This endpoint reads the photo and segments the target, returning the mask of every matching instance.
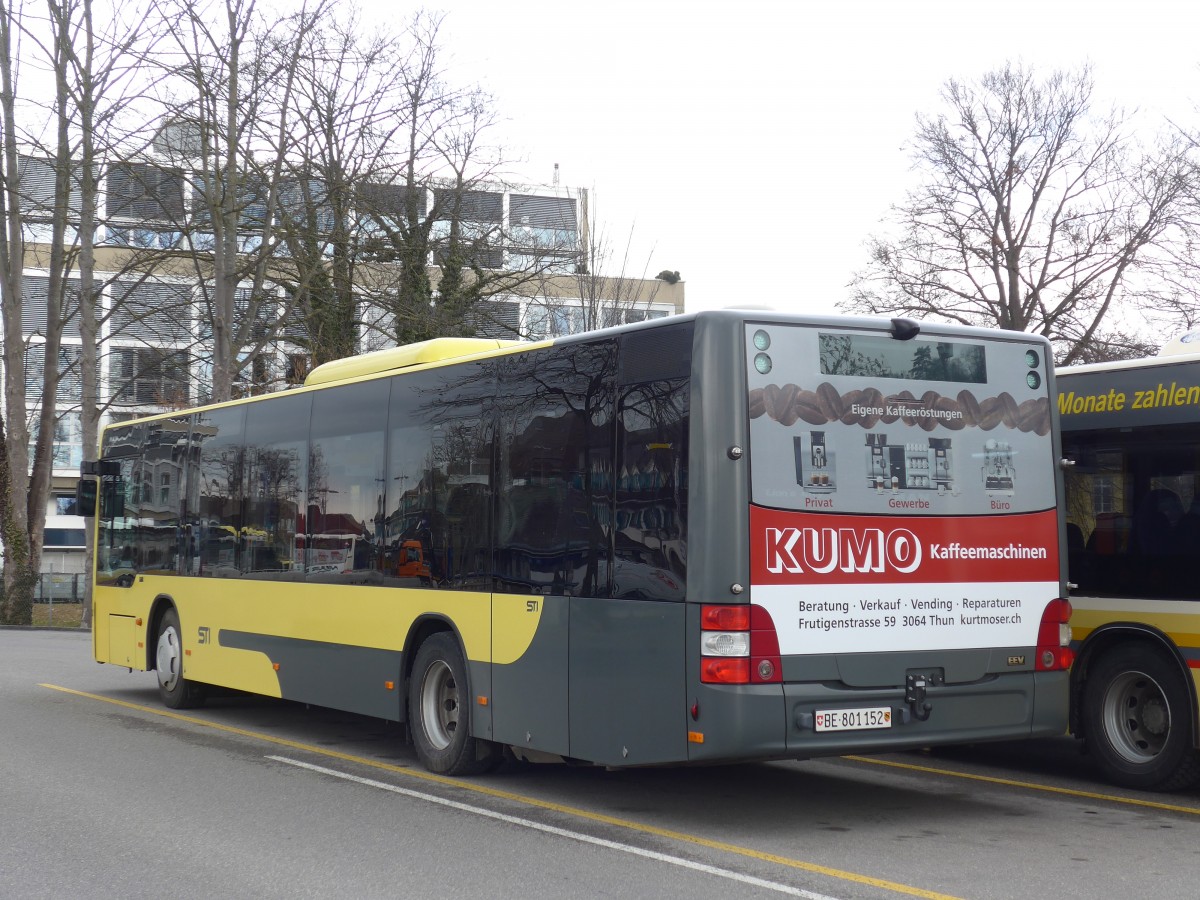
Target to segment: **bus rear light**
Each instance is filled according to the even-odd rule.
[[[750,680],[750,661],[748,657],[729,658],[707,657],[702,659],[701,672],[701,679],[702,683],[727,684],[748,684]]]
[[[750,634],[746,632],[703,632],[702,637],[702,654],[707,657],[744,657],[750,655]]]
[[[701,613],[701,627],[703,631],[749,631],[751,626],[750,608],[747,604],[732,606],[703,606]]]
[[[701,609],[701,682],[706,683],[737,684],[757,684],[778,683],[782,682],[782,670],[777,633],[771,616],[764,608],[753,605],[706,606]]]
[[[1072,612],[1070,601],[1063,598],[1056,598],[1046,605],[1040,624],[1035,659],[1035,671],[1055,671],[1069,669],[1074,660],[1074,653],[1070,647],[1072,637],[1069,622]]]

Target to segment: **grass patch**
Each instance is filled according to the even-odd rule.
[[[32,614],[32,625],[39,627],[53,627],[76,628],[80,627],[82,619],[83,605],[79,603],[56,602],[52,603],[34,603]]]

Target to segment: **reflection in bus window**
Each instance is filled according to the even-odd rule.
[[[691,328],[682,326],[657,332],[635,332],[625,336],[621,348],[621,373],[618,402],[618,456],[616,464],[616,530],[613,596],[634,599],[683,599],[686,581],[687,515],[687,472],[690,394]]]
[[[388,489],[383,527],[385,537],[384,570],[391,577],[417,580],[438,586],[485,591],[491,589],[491,487],[494,435],[491,412],[495,383],[495,363],[469,363],[454,368],[405,374],[394,378],[390,402]],[[404,546],[419,543],[429,575],[413,576],[402,571]]]
[[[304,563],[307,580],[381,584],[384,573],[383,554],[385,488],[385,435],[390,383],[383,380],[371,383],[331,389],[316,395],[313,402],[307,515],[304,529],[308,552]]]
[[[552,351],[537,351],[506,360],[501,390],[500,484],[496,566],[502,591],[597,596],[609,596],[612,492],[613,415],[616,345],[611,339]]]
[[[299,567],[293,557],[297,532],[302,529],[302,514],[309,468],[314,463],[308,452],[308,437],[311,395],[303,394],[280,398],[274,404],[254,404],[248,408],[253,414],[247,416],[243,483],[245,491],[246,518],[238,535],[239,566],[243,577],[274,579],[299,577]]]
[[[245,405],[197,413],[193,430],[193,443],[198,457],[188,492],[197,499],[189,520],[190,534],[185,532],[185,540],[193,547],[191,563],[185,562],[185,571],[207,577],[239,577],[238,543],[243,523],[242,515]]]

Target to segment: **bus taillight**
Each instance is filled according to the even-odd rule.
[[[1040,624],[1036,651],[1035,670],[1040,671],[1064,670],[1070,668],[1074,658],[1074,653],[1070,647],[1071,633],[1069,622],[1072,610],[1069,600],[1062,598],[1056,598],[1046,605]]]
[[[731,684],[756,684],[779,683],[783,680],[777,633],[769,613],[762,607],[751,605],[723,606],[703,606],[701,613],[701,682],[706,683]]]

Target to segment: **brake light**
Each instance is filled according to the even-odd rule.
[[[703,631],[750,631],[750,605],[739,605],[737,606],[703,606],[701,614],[701,626]]]
[[[1036,650],[1035,671],[1056,671],[1069,669],[1074,660],[1074,652],[1070,646],[1072,636],[1069,622],[1072,612],[1071,604],[1066,598],[1056,598],[1047,604],[1041,619]]]
[[[706,683],[733,684],[755,684],[778,683],[782,682],[781,663],[777,633],[771,616],[763,607],[743,604],[726,606],[703,606],[701,612],[701,682]]]

